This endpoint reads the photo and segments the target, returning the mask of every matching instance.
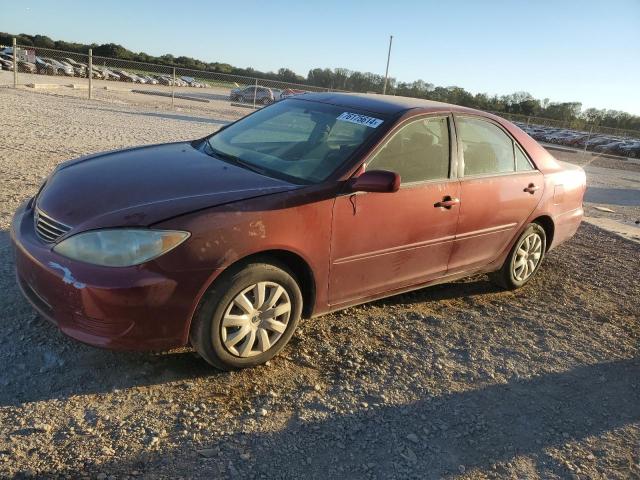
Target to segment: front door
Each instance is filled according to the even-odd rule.
[[[454,238],[458,215],[459,183],[451,166],[450,130],[451,120],[446,116],[424,116],[401,125],[373,155],[366,165],[366,170],[390,170],[401,174],[401,186],[398,192],[391,193],[349,193],[338,197],[335,201],[332,237],[329,301],[332,306],[351,303],[405,287],[425,282],[445,274]]]
[[[541,199],[544,182],[542,173],[536,170],[520,146],[497,124],[478,117],[456,115],[455,120],[458,140],[461,152],[460,213],[457,232],[449,265],[449,273],[455,273],[479,268],[495,260],[522,226]]]

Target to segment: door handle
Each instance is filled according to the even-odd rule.
[[[460,202],[461,201],[457,198],[451,198],[453,197],[447,195],[447,196],[443,197],[443,200],[436,203],[434,205],[435,208],[443,208],[450,209],[454,206],[457,206]]]
[[[541,188],[532,183],[530,183],[523,191],[528,193],[533,194],[538,190]]]

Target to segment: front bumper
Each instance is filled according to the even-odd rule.
[[[84,343],[105,348],[128,350],[163,350],[183,346],[188,342],[188,331],[201,289],[207,278],[205,273],[165,271],[153,262],[132,267],[116,268],[96,266],[71,260],[52,251],[52,245],[43,243],[35,234],[32,210],[27,202],[20,207],[13,218],[11,229],[11,237],[15,252],[16,275],[19,286],[24,295],[43,316],[58,326],[63,333]]]

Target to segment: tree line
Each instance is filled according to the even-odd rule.
[[[0,45],[11,45],[12,39],[16,37],[18,45],[53,49],[86,54],[91,47],[94,55],[125,60],[144,62],[189,69],[246,76],[277,81],[302,84],[324,88],[358,92],[382,92],[384,76],[372,73],[355,71],[343,68],[315,68],[310,70],[306,77],[300,75],[287,68],[281,68],[276,72],[263,72],[250,68],[238,68],[227,63],[213,62],[206,62],[186,56],[174,56],[170,54],[154,56],[142,52],[135,53],[118,44],[85,44],[55,40],[43,35],[11,34],[0,32]],[[421,80],[410,82],[401,82],[390,77],[387,88],[387,94],[420,98],[450,103],[493,112],[534,116],[571,123],[576,129],[590,124],[619,129],[640,130],[640,116],[617,110],[590,108],[583,111],[581,102],[553,102],[548,99],[537,99],[527,92],[518,92],[508,95],[489,95],[485,93],[473,94],[458,86],[441,87]]]

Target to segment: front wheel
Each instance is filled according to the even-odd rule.
[[[514,245],[501,269],[489,275],[491,280],[496,284],[506,289],[515,289],[523,286],[531,279],[538,270],[544,256],[546,249],[546,235],[544,230],[538,223],[531,223],[520,236]]]
[[[278,263],[259,263],[255,262],[223,273],[203,298],[194,319],[190,335],[191,343],[200,355],[214,367],[224,370],[232,370],[254,366],[264,363],[274,357],[288,342],[292,336],[301,315],[303,302],[300,288],[294,276],[285,266]]]

